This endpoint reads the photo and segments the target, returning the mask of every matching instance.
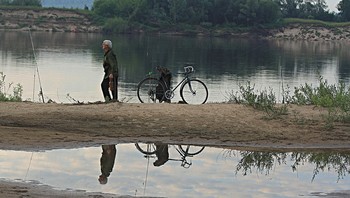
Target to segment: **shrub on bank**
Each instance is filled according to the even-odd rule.
[[[295,89],[294,95],[292,98],[292,103],[302,105],[314,105],[323,107],[328,109],[328,115],[325,116],[327,122],[328,128],[333,128],[333,122],[337,121],[349,123],[350,121],[350,88],[346,88],[345,84],[341,82],[335,85],[328,84],[327,80],[324,80],[323,77],[319,77],[319,83],[318,87],[313,87],[310,85],[306,84]]]
[[[268,90],[256,91],[254,86],[249,82],[245,85],[239,85],[239,91],[230,93],[228,97],[228,103],[232,103],[245,104],[259,110],[266,112],[270,118],[275,118],[288,112],[287,106],[288,104],[307,105],[313,105],[322,107],[327,109],[327,115],[324,116],[326,123],[326,127],[329,129],[333,128],[334,122],[350,123],[350,88],[347,88],[344,83],[341,82],[336,85],[330,84],[320,76],[319,79],[319,83],[317,87],[307,84],[294,88],[294,95],[290,95],[289,89],[285,90],[283,89],[282,93],[283,99],[282,104],[278,104],[275,94],[271,88]]]
[[[18,84],[17,85],[13,87],[13,93],[12,95],[7,93],[9,89],[13,86],[13,83],[9,83],[7,87],[5,81],[6,75],[3,74],[3,72],[0,72],[0,102],[10,101],[11,102],[18,102],[22,101],[22,97],[23,89],[22,85]]]

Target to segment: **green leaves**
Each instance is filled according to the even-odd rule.
[[[0,72],[0,102],[9,101],[13,102],[17,102],[22,101],[23,86],[19,84],[18,84],[14,87],[13,88],[13,94],[7,94],[7,91],[12,87],[13,83],[9,83],[7,88],[6,85],[5,81],[6,75],[3,74],[3,72]]]
[[[346,89],[345,84],[340,82],[336,85],[332,85],[328,84],[327,80],[324,80],[323,77],[319,77],[319,86],[314,88],[310,85],[306,84],[303,86],[295,88],[294,96],[292,98],[292,103],[296,104],[305,105],[315,105],[323,107],[332,107],[339,108],[344,111],[350,111],[350,89]]]
[[[238,93],[235,95],[231,95],[229,101],[235,101],[236,103],[245,104],[251,106],[256,109],[263,111],[270,117],[268,118],[275,118],[281,115],[283,115],[287,113],[287,106],[285,105],[277,106],[277,100],[275,94],[271,88],[268,90],[256,91],[255,89],[255,85],[251,85],[249,81],[248,81],[246,85],[241,85],[240,84]]]
[[[346,123],[350,123],[350,88],[346,88],[345,84],[340,82],[336,85],[332,85],[328,84],[326,80],[319,76],[319,86],[314,88],[310,85],[306,84],[305,85],[295,89],[294,95],[292,98],[292,103],[302,105],[314,105],[323,107],[327,108],[328,113],[325,117],[327,123],[327,128],[332,129],[335,121],[338,121]]]
[[[35,6],[40,7],[42,6],[41,1],[42,0],[0,0],[0,5],[5,5],[22,6]]]
[[[178,25],[183,24],[197,25],[206,24],[220,25],[227,24],[233,24],[239,26],[248,26],[268,23],[272,23],[279,19],[280,15],[278,4],[272,0],[190,0],[178,0],[174,1],[162,0],[157,1],[149,0],[95,0],[92,9],[96,17],[96,18],[101,17],[106,19],[118,17],[130,23],[141,23],[150,26],[160,26],[164,24]]]
[[[338,5],[338,7],[337,7],[340,12],[341,16],[347,21],[349,21],[350,19],[350,0],[341,0]]]

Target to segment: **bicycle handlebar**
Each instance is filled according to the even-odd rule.
[[[192,73],[196,72],[195,71],[194,67],[192,65],[186,64],[186,66],[184,66],[184,72],[178,72],[178,74],[182,74],[186,75]],[[156,66],[156,70],[161,73],[165,71],[165,69],[168,70],[165,68],[161,66]]]
[[[193,73],[195,71],[193,66],[185,66],[184,69],[186,73]]]
[[[178,72],[178,74],[182,74],[187,75],[188,74],[196,72],[195,71],[194,67],[190,65],[184,67],[185,72]]]

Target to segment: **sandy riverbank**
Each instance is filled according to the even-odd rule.
[[[163,141],[169,143],[177,143],[222,146],[247,146],[297,148],[350,148],[350,124],[334,123],[334,128],[330,130],[326,128],[326,122],[324,118],[326,111],[322,108],[311,106],[301,106],[289,105],[288,114],[276,119],[268,119],[265,113],[243,105],[233,104],[212,104],[198,105],[166,104],[139,104],[121,103],[74,105],[70,104],[51,104],[29,103],[0,103],[0,119],[1,149],[29,150],[42,149],[67,148],[78,146],[85,146],[96,145],[110,141],[116,142],[157,141]]]
[[[61,148],[71,148],[93,146],[109,143],[120,143],[151,142],[160,141],[172,144],[183,144],[206,145],[217,147],[261,149],[284,149],[288,150],[299,149],[333,149],[350,150],[350,124],[335,123],[333,130],[327,130],[323,115],[325,111],[321,108],[310,106],[289,106],[288,114],[276,119],[267,119],[265,113],[243,105],[233,104],[207,104],[199,106],[179,104],[139,104],[119,103],[78,105],[66,104],[13,103],[1,102],[0,107],[0,149],[34,151]],[[55,190],[50,187],[24,182],[0,181],[0,196],[5,197],[33,197],[37,198],[52,197],[114,197],[110,195],[98,193],[88,193],[79,191],[61,191]]]

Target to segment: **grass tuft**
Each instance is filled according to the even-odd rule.
[[[13,84],[14,83],[9,83],[7,86],[5,81],[6,75],[2,72],[0,72],[0,102],[18,102],[22,101],[23,86],[19,84],[13,87],[13,94],[8,94],[8,91],[12,88]]]

